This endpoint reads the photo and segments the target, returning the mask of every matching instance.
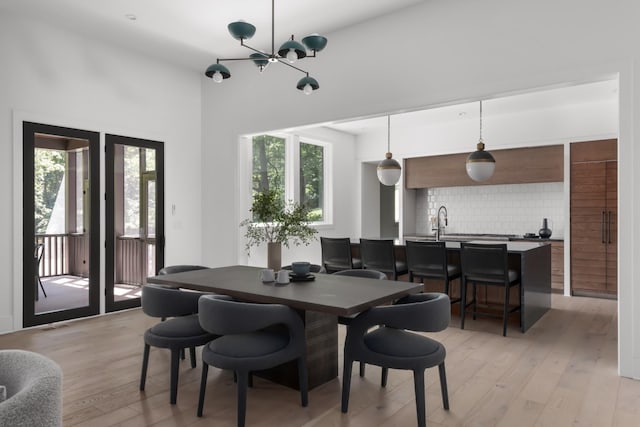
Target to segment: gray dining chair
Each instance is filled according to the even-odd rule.
[[[462,268],[461,299],[461,329],[464,329],[467,306],[472,305],[472,314],[474,321],[477,316],[503,317],[503,336],[506,336],[509,313],[521,310],[521,300],[516,306],[510,307],[510,293],[511,288],[520,284],[519,271],[509,268],[507,244],[483,244],[461,243],[461,264]],[[504,289],[504,299],[502,309],[499,314],[485,311],[479,312],[477,308],[477,285],[497,286]],[[473,300],[467,304],[468,288],[472,286]]]
[[[376,270],[354,269],[349,270],[344,270],[332,273],[337,276],[342,276],[357,277],[374,279],[379,280],[387,280],[387,276],[386,274]],[[348,326],[351,322],[358,314],[353,314],[355,315],[338,316],[338,323],[343,325]],[[365,364],[360,361],[359,372],[360,377],[365,377]]]
[[[144,334],[144,344],[143,361],[139,388],[144,391],[146,380],[150,347],[166,348],[171,351],[170,382],[170,403],[175,405],[177,398],[177,389],[179,373],[179,361],[182,350],[190,348],[191,368],[196,368],[196,358],[195,347],[203,345],[218,337],[201,328],[198,317],[198,300],[203,293],[198,292],[186,291],[150,283],[142,287],[141,305],[144,313],[152,317],[167,319],[146,330]]]
[[[343,381],[341,409],[344,414],[348,411],[352,366],[354,360],[382,367],[381,387],[386,387],[389,368],[409,370],[413,370],[418,425],[422,427],[426,426],[425,384],[424,375],[427,368],[438,366],[443,406],[445,410],[449,410],[449,404],[444,360],[446,356],[445,346],[433,339],[410,331],[427,332],[438,332],[447,328],[450,320],[450,302],[447,294],[437,293],[425,293],[406,296],[392,305],[375,307],[360,314],[352,321],[347,330],[344,348]]]
[[[234,301],[225,296],[213,295],[205,295],[199,299],[199,312],[201,326],[210,333],[221,336],[203,347],[202,356],[203,364],[197,416],[202,417],[209,365],[235,372],[237,383],[237,426],[242,427],[245,423],[247,390],[250,372],[272,368],[293,360],[297,361],[302,406],[306,407],[308,403],[308,387],[304,325],[302,320],[296,311],[286,306],[277,304],[259,304]]]

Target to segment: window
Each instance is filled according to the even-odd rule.
[[[280,197],[283,203],[292,201],[303,204],[309,209],[308,220],[312,222],[329,222],[327,206],[326,181],[328,166],[327,162],[329,145],[321,142],[301,141],[297,136],[289,135],[259,135],[253,137],[251,142],[252,154],[252,195],[268,191],[275,191]]]
[[[306,143],[300,143],[299,170],[299,201],[309,209],[308,220],[316,222],[323,221],[324,217],[323,213],[324,209],[324,146]]]

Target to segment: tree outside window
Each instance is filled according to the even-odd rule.
[[[300,203],[305,205],[309,210],[308,221],[324,221],[324,215],[323,209],[324,201],[324,146],[305,143],[300,143],[300,169],[299,174],[300,182],[299,197]]]
[[[304,142],[298,143],[296,138],[288,138],[269,135],[260,135],[252,138],[252,198],[257,194],[265,194],[274,191],[283,208],[289,200],[305,205],[308,212],[307,220],[313,222],[324,221],[326,217],[324,210],[324,191],[325,149],[323,145]],[[287,161],[287,144],[298,144],[299,157],[293,161]],[[299,184],[296,195],[293,188],[288,188],[286,182],[293,183],[297,180]],[[289,181],[289,177],[293,177],[294,181]]]

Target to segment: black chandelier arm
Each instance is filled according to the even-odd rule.
[[[307,75],[307,77],[309,73],[306,71],[291,64],[287,62],[287,60],[281,57],[276,57],[278,58],[278,62],[282,64],[297,70]]]
[[[231,61],[238,61],[251,60],[255,60],[255,58],[248,57],[245,57],[241,58],[218,58],[217,60],[218,62]]]
[[[245,47],[257,53],[264,55],[266,59],[273,57],[277,58],[279,56],[277,55],[276,55],[274,51],[272,51],[271,55],[268,54],[263,51],[257,49],[245,44],[243,39],[241,39],[241,46]]]

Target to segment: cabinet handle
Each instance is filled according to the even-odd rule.
[[[605,220],[606,212],[604,211],[602,211],[601,226],[601,242],[602,244],[606,244],[606,231]]]
[[[610,244],[612,243],[611,236],[611,218],[612,214],[611,211],[608,211],[608,228],[607,232],[608,236],[608,243]]]

